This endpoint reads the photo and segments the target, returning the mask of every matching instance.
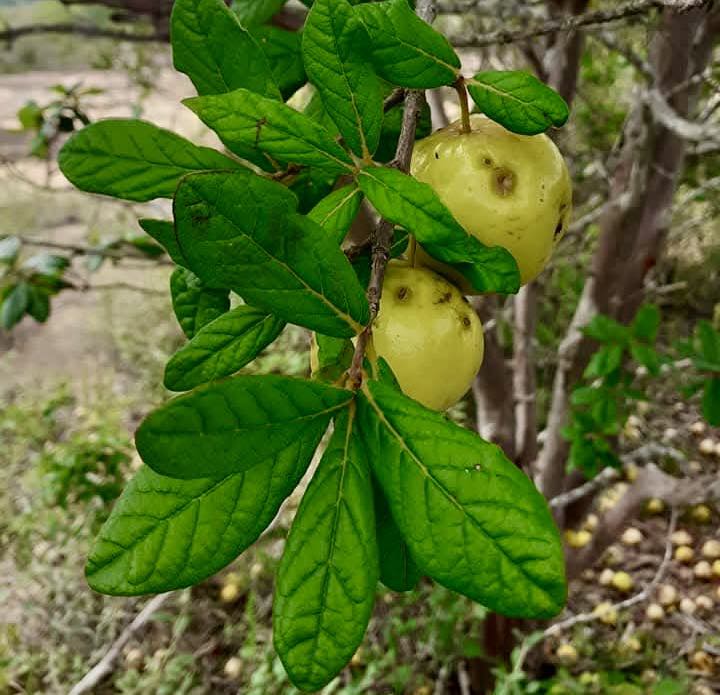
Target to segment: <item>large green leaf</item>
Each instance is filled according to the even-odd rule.
[[[172,198],[180,178],[189,173],[206,170],[236,170],[240,165],[233,160],[210,148],[200,147],[173,133],[143,121],[126,119],[109,119],[94,123],[84,128],[71,137],[60,151],[58,158],[59,167],[70,182],[82,190],[139,202],[160,198]]]
[[[276,649],[292,682],[303,690],[318,691],[338,674],[353,655],[365,633],[374,602],[378,565],[370,473],[363,449],[353,432],[353,416],[346,413],[336,421],[334,434],[301,503],[290,532],[278,574],[273,609],[273,632]]]
[[[306,83],[307,78],[305,72],[301,51],[301,32],[287,31],[271,25],[265,25],[254,28],[250,31],[261,47],[266,56],[274,78],[285,100]]]
[[[9,330],[20,322],[26,311],[30,302],[30,286],[25,282],[20,282],[11,288],[5,295],[0,306],[0,327]]]
[[[202,281],[190,271],[184,268],[177,268],[171,276],[170,285],[173,308],[179,323],[183,331],[188,338],[192,338],[200,328],[209,323],[228,311],[230,304],[228,290],[209,288],[203,285]]]
[[[185,267],[187,263],[177,242],[173,222],[165,220],[146,218],[142,218],[137,221],[141,228],[164,248],[172,260],[179,266]]]
[[[235,151],[240,155],[255,147],[258,152],[265,152],[280,162],[309,165],[319,167],[335,173],[346,172],[353,169],[353,161],[328,132],[309,117],[280,102],[265,98],[244,89],[239,89],[227,94],[193,98],[183,102],[191,109],[211,128],[217,133],[230,150]]]
[[[480,110],[486,115],[509,130],[518,134],[533,135],[544,132],[552,126],[560,127],[565,124],[569,116],[568,105],[558,93],[529,73],[521,71],[489,71],[479,73],[466,83],[468,91]]]
[[[279,99],[280,95],[265,54],[252,36],[240,23],[236,15],[228,9],[223,0],[175,0],[171,17],[171,38],[175,68],[188,75],[200,94],[216,94],[228,92],[243,87],[266,96]]]
[[[295,447],[299,441],[307,442],[310,448],[316,446],[334,413],[346,406],[353,396],[350,392],[317,382],[276,375],[243,375],[202,386],[190,393],[176,397],[149,415],[142,423],[136,434],[137,449],[144,462],[160,474],[178,478],[219,477],[243,471],[267,462]]]
[[[500,449],[448,420],[443,415],[425,408],[393,388],[377,382],[369,382],[358,402],[358,422],[373,470],[387,497],[393,516],[419,568],[434,580],[502,614],[514,617],[548,618],[558,613],[564,605],[566,593],[562,544],[546,502],[527,477],[505,457]]]
[[[303,58],[308,79],[315,85],[330,116],[336,124],[346,143],[357,156],[368,158],[374,153],[379,140],[383,115],[383,104],[380,82],[366,58],[369,38],[361,21],[353,12],[352,6],[345,0],[316,0],[306,20],[302,43]]]
[[[229,175],[201,175],[184,178],[175,198],[175,215],[178,240],[191,269],[209,285],[230,287],[250,304],[264,309],[287,321],[339,337],[353,337],[367,321],[369,309],[365,295],[344,255],[335,242],[321,227],[309,219],[293,213],[296,198],[283,186],[247,172],[239,172]]]
[[[384,167],[369,167],[361,171],[358,178],[360,187],[376,209],[383,217],[413,233],[419,242],[434,258],[454,265],[470,282],[477,291],[488,292],[515,293],[519,289],[520,277],[516,262],[510,253],[502,247],[488,247],[467,232],[454,218],[431,187],[394,168]]]
[[[144,466],[128,484],[100,532],[91,551],[86,568],[87,581],[95,591],[113,595],[134,595],[167,591],[193,585],[216,573],[252,544],[276,515],[282,502],[293,490],[304,473],[312,456],[314,441],[299,438],[295,445],[280,453],[276,458],[243,473],[234,473],[215,479],[178,480],[159,475]]]
[[[359,210],[363,197],[362,193],[354,183],[337,189],[323,199],[308,213],[308,217],[321,225],[338,244],[342,243]]]
[[[406,0],[387,0],[383,2],[366,3],[357,6],[354,10],[366,26],[372,42],[372,59],[378,74],[391,83],[408,88],[427,89],[453,84],[459,76],[461,64],[459,58],[446,38],[417,16]]]
[[[175,391],[189,390],[199,385],[233,374],[252,360],[268,345],[273,342],[283,329],[285,322],[264,311],[243,305],[224,314],[206,325],[184,346],[172,357],[166,366],[164,381],[166,388]]]

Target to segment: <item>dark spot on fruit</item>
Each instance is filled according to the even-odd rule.
[[[493,161],[489,156],[488,158],[487,156],[483,158],[483,164],[486,166],[492,166],[493,162]]]
[[[397,298],[401,301],[405,300],[409,296],[410,292],[409,288],[405,287],[400,287],[397,292],[396,294]]]
[[[471,327],[472,322],[469,316],[464,316],[462,319],[463,326],[467,328]]]
[[[514,191],[516,183],[516,178],[514,172],[509,169],[503,167],[499,167],[494,170],[493,180],[496,193],[502,197],[505,197],[509,195]]]
[[[436,304],[441,304],[446,303],[450,301],[452,297],[452,293],[448,291],[448,292],[443,293],[441,297],[436,301]]]
[[[439,155],[438,151],[435,151],[434,154],[436,160],[439,160]]]

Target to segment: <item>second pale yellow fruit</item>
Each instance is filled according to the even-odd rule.
[[[518,264],[523,285],[535,278],[547,264],[555,245],[567,230],[572,212],[572,194],[570,177],[564,160],[555,144],[545,135],[526,136],[514,134],[484,116],[474,114],[471,118],[472,133],[462,133],[459,121],[416,143],[410,170],[415,178],[432,186],[459,223],[470,233],[488,246],[501,246],[509,250]]]
[[[469,389],[482,363],[484,348],[482,325],[477,315],[457,288],[443,277],[425,268],[413,267],[401,261],[390,261],[385,277],[379,313],[373,326],[372,353],[386,360],[396,377],[403,392],[429,408],[444,410],[458,401]]]

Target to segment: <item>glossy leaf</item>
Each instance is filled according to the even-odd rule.
[[[334,434],[300,505],[288,537],[278,574],[273,609],[273,630],[275,647],[292,682],[303,690],[318,691],[337,675],[351,658],[364,636],[373,606],[378,575],[378,565],[370,472],[362,446],[353,432],[353,418],[345,413],[336,420]]]
[[[350,184],[334,191],[322,200],[308,213],[308,217],[323,227],[331,238],[335,240],[338,245],[342,243],[359,210],[364,195],[355,184]]]
[[[169,361],[165,369],[164,385],[170,390],[177,391],[189,390],[204,383],[233,374],[251,361],[282,332],[285,322],[264,311],[244,305],[225,313],[201,328],[189,343],[182,347]]]
[[[179,187],[175,200],[175,215],[178,240],[191,269],[210,286],[229,286],[252,305],[266,310],[289,322],[338,337],[353,337],[367,321],[369,310],[366,298],[346,258],[332,238],[312,220],[292,213],[297,203],[295,197],[283,186],[247,172],[229,175],[206,175],[187,177]]]
[[[171,39],[175,68],[189,76],[199,93],[203,95],[226,93],[241,87],[278,100],[280,95],[265,54],[251,34],[240,23],[237,16],[225,5],[224,0],[175,0],[171,17]]]
[[[338,145],[330,134],[309,117],[280,102],[265,98],[242,89],[226,94],[187,99],[184,103],[196,113],[204,123],[214,130],[231,151],[235,151],[241,156],[251,148],[266,153],[279,162],[316,166],[336,173],[347,172],[354,167],[348,154]]]
[[[558,613],[564,605],[566,593],[562,544],[546,502],[527,477],[495,446],[446,419],[443,415],[425,408],[393,388],[377,382],[369,382],[358,402],[358,422],[372,468],[388,500],[393,516],[419,568],[437,582],[507,616],[533,618],[548,618]]]
[[[137,220],[141,228],[164,248],[173,262],[180,266],[185,267],[187,262],[183,255],[176,238],[173,221],[145,218]]]
[[[369,158],[375,150],[379,140],[383,115],[383,103],[379,79],[366,59],[369,38],[361,21],[353,12],[352,6],[345,0],[316,0],[307,18],[303,34],[302,49],[305,68],[309,81],[315,85],[330,116],[336,124],[348,147],[359,157]]]
[[[311,366],[313,378],[331,383],[335,383],[340,379],[350,366],[354,352],[354,346],[350,340],[343,338],[336,338],[319,334],[312,334],[312,349],[316,351],[314,359],[311,353]]]
[[[551,126],[560,127],[565,124],[569,116],[569,110],[566,102],[558,93],[529,73],[521,71],[489,71],[479,73],[466,83],[468,91],[482,113],[512,132],[525,135],[533,135],[545,132]]]
[[[15,326],[23,317],[28,307],[30,300],[30,289],[28,284],[24,282],[19,282],[6,293],[0,307],[0,327],[8,331]]]
[[[390,83],[408,88],[427,89],[454,84],[460,72],[460,61],[448,40],[416,15],[405,0],[388,0],[384,1],[358,5],[355,9],[356,14],[361,18],[371,38],[373,63],[378,74]]]
[[[287,31],[271,25],[264,25],[252,29],[251,33],[261,47],[267,58],[274,79],[279,88],[283,98],[287,99],[295,92],[306,83],[307,79],[302,59],[301,48],[301,32]]]
[[[299,442],[304,442],[302,451],[311,456],[334,413],[346,406],[352,396],[350,392],[311,381],[275,375],[243,375],[202,386],[190,393],[176,397],[149,415],[142,423],[136,434],[137,449],[144,462],[160,474],[178,478],[219,477],[243,471],[268,462],[287,451],[295,451]]]
[[[219,571],[253,543],[276,515],[284,499],[292,492],[304,473],[312,455],[308,450],[312,443],[300,440],[273,459],[248,471],[211,479],[179,480],[158,475],[147,467],[142,467],[127,486],[98,535],[87,562],[86,575],[90,586],[98,592],[114,595],[134,595],[162,592],[194,585]]]
[[[228,290],[207,288],[190,270],[179,268],[172,273],[170,284],[173,308],[181,328],[187,337],[191,338],[204,326],[228,311],[230,304]]]
[[[382,216],[414,234],[420,244],[436,259],[455,265],[478,291],[512,293],[518,291],[520,280],[517,264],[511,254],[503,247],[488,247],[469,234],[454,218],[431,187],[396,169],[387,167],[371,167],[362,170],[358,178],[360,187],[376,209]]]
[[[232,11],[236,14],[241,23],[246,27],[253,27],[258,26],[271,19],[273,15],[279,11],[285,2],[285,0],[233,0],[231,6]]]
[[[82,190],[139,202],[160,198],[171,198],[181,178],[187,174],[205,170],[236,170],[240,165],[233,160],[210,148],[200,147],[173,133],[146,122],[137,120],[109,119],[96,122],[81,130],[68,140],[60,152],[57,163],[69,181]]]

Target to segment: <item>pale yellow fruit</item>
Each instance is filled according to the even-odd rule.
[[[578,531],[570,530],[566,530],[565,535],[566,542],[570,547],[577,548],[581,548],[587,545],[593,537],[589,531],[583,529]]]
[[[588,515],[583,523],[583,528],[589,531],[593,531],[597,528],[599,521],[599,517],[595,514],[592,513]]]
[[[631,576],[627,572],[621,571],[615,573],[610,584],[618,591],[625,593],[630,591],[634,587],[634,582]]]
[[[697,607],[700,612],[704,613],[708,613],[713,610],[714,606],[714,601],[709,597],[704,595],[700,595],[695,598],[695,602]]]
[[[606,565],[612,566],[620,564],[624,561],[625,557],[624,551],[621,547],[616,545],[612,545],[607,549],[604,560]]]
[[[700,579],[709,579],[713,576],[712,568],[709,562],[705,560],[703,560],[694,565],[693,572],[696,577]]]
[[[637,652],[641,651],[642,647],[642,643],[638,638],[632,635],[624,639],[621,644],[622,647],[633,652]]]
[[[679,530],[671,534],[670,538],[671,542],[675,545],[685,546],[693,544],[693,538],[687,531],[683,530]]]
[[[618,615],[617,611],[610,602],[602,602],[597,604],[593,610],[593,615],[601,622],[608,625],[614,625],[617,623]]]
[[[241,659],[237,657],[232,657],[224,664],[224,672],[227,677],[231,679],[235,679],[239,678],[242,672],[242,668],[243,664]]]
[[[715,560],[712,565],[712,569],[713,573],[714,576],[720,578],[720,560]],[[720,599],[720,587],[718,587],[719,592],[718,596]]]
[[[714,659],[706,652],[701,650],[693,653],[689,658],[689,663],[692,668],[705,674],[708,675],[712,674],[714,669]]]
[[[685,597],[680,601],[679,608],[681,612],[687,615],[693,615],[696,611],[697,607],[694,601],[687,597]]]
[[[227,603],[232,603],[238,600],[241,594],[240,587],[236,584],[230,583],[224,585],[221,590],[220,594],[220,598],[222,602]]]
[[[663,606],[669,606],[675,604],[678,599],[678,593],[675,587],[668,584],[664,584],[659,587],[658,592],[658,601]]]
[[[697,435],[701,435],[706,431],[706,426],[704,422],[700,421],[696,421],[690,426],[690,430],[693,434]]]
[[[704,438],[699,444],[698,448],[701,453],[707,455],[711,455],[715,453],[715,442],[709,438]]]
[[[144,658],[144,654],[140,649],[136,648],[131,648],[125,655],[125,663],[128,668],[137,668],[142,662]]]
[[[616,573],[610,568],[605,568],[601,573],[598,580],[600,585],[604,586],[608,586],[612,584],[613,579]]]
[[[696,474],[703,472],[703,465],[700,461],[692,460],[688,462],[688,468],[691,473]]]
[[[646,611],[646,617],[653,622],[661,622],[665,617],[665,612],[662,606],[656,603],[652,603],[647,606]]]
[[[460,122],[454,123],[417,143],[413,155],[411,172],[418,180],[430,184],[461,225],[484,244],[507,248],[518,263],[523,284],[535,278],[547,264],[555,245],[568,229],[572,211],[572,194],[570,177],[564,160],[556,146],[546,135],[525,136],[514,134],[482,115],[472,115],[471,120],[472,133],[462,133]]]
[[[665,505],[663,501],[657,498],[651,498],[647,503],[646,507],[646,511],[650,514],[659,514],[663,512],[665,508]]]
[[[691,508],[690,515],[693,521],[700,524],[707,524],[711,520],[712,516],[712,511],[707,505],[703,504],[698,504]]]
[[[625,476],[628,481],[633,482],[636,480],[639,472],[638,466],[632,463],[625,465]]]
[[[374,324],[370,354],[384,358],[394,373],[403,392],[429,408],[443,411],[458,401],[469,389],[482,363],[484,348],[482,326],[477,315],[457,288],[441,276],[426,268],[412,267],[402,261],[391,261],[387,268],[379,313]]]
[[[636,545],[642,542],[644,538],[643,534],[636,528],[630,527],[624,531],[621,537],[622,544],[633,546],[631,545]]]
[[[691,562],[694,556],[694,550],[688,546],[679,546],[676,550],[674,555],[676,560],[683,563],[687,563]]]
[[[569,643],[564,643],[559,645],[556,651],[556,657],[565,664],[574,664],[578,659],[578,653],[575,647]]]

